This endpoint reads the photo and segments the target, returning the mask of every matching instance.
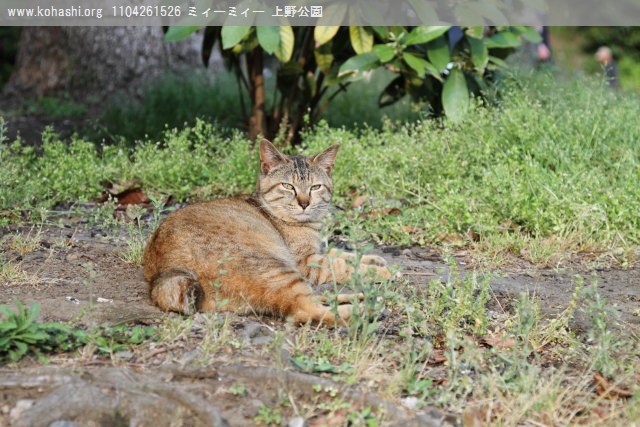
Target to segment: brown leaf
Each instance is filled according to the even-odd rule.
[[[147,204],[151,202],[150,198],[143,192],[141,188],[134,188],[132,189],[128,189],[116,195],[117,200],[120,205],[138,205]]]
[[[97,200],[100,202],[105,202],[111,198],[117,200],[119,210],[124,210],[127,205],[141,205],[149,208],[150,198],[143,192],[141,182],[138,180],[130,180],[132,181],[116,182],[102,181],[101,184],[105,189],[102,196]]]
[[[490,347],[494,348],[503,349],[509,349],[515,347],[515,340],[513,336],[500,333],[492,333],[494,334],[489,334],[482,339],[483,343]]]
[[[405,225],[401,226],[402,230],[410,234],[417,233],[423,230],[423,229],[419,227],[403,226]]]
[[[447,361],[447,359],[445,355],[443,350],[435,350],[430,353],[427,363],[431,365],[435,365],[443,363]]]
[[[358,208],[362,206],[366,203],[369,198],[369,197],[365,195],[361,195],[356,197],[355,198],[351,204],[351,208],[354,209]]]
[[[596,372],[594,375],[594,380],[596,387],[596,391],[599,395],[611,400],[614,400],[618,398],[628,398],[632,397],[633,393],[627,389],[619,387],[611,383],[611,381],[600,372]]]

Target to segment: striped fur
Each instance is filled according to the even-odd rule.
[[[326,255],[320,254],[320,236],[322,222],[329,212],[333,187],[331,173],[338,148],[336,144],[314,157],[284,156],[265,139],[260,146],[261,168],[256,192],[248,199],[232,198],[194,204],[172,213],[158,228],[148,243],[144,255],[144,274],[149,284],[151,301],[164,310],[190,314],[196,311],[235,310],[271,314],[289,318],[298,323],[313,321],[331,325],[348,318],[352,310],[350,305],[341,305],[338,311],[339,319],[313,295],[311,286],[331,280],[344,282],[350,279],[353,269],[348,261],[354,255],[334,252]],[[367,269],[384,278],[391,277],[383,259],[374,255],[362,259]],[[340,294],[338,302],[348,302],[353,296]]]

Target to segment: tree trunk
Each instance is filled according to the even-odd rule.
[[[202,34],[174,43],[164,42],[161,27],[25,27],[22,32],[14,71],[5,89],[5,95],[22,97],[67,94],[74,98],[85,99],[90,96],[100,101],[119,90],[134,95],[140,95],[144,82],[164,72],[201,66],[200,50]]]
[[[260,135],[271,139],[273,135],[268,135],[267,130],[267,123],[265,109],[265,90],[263,70],[263,58],[261,49],[255,49],[247,55],[247,66],[249,77],[252,106],[251,114],[249,120],[248,138],[253,141]]]

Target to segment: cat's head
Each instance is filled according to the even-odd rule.
[[[333,187],[331,174],[339,146],[333,145],[317,155],[309,157],[295,156],[288,156],[279,152],[273,144],[266,140],[262,140],[260,147],[261,168],[258,185],[258,195],[263,207],[272,215],[286,222],[314,222],[321,221],[329,211]]]

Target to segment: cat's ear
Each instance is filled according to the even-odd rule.
[[[263,139],[260,144],[260,148],[261,170],[263,174],[267,174],[270,170],[282,163],[286,162],[286,157],[280,153],[277,149],[272,143],[265,139]]]
[[[311,162],[321,167],[329,174],[331,174],[338,151],[340,146],[337,144],[331,146],[322,152],[316,155],[311,158]]]

